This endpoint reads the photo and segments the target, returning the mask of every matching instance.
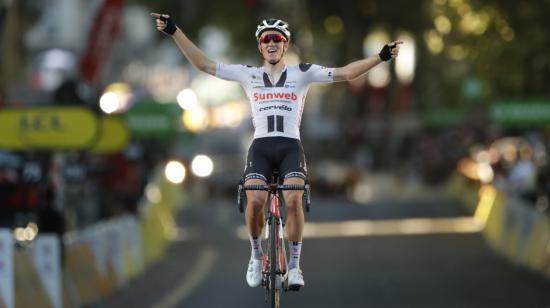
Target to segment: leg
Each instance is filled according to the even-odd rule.
[[[284,191],[283,194],[287,215],[286,229],[287,233],[288,240],[292,242],[302,242],[302,237],[304,225],[304,214],[302,206],[302,201],[303,191]],[[285,179],[284,184],[289,184],[304,185],[305,181],[301,178],[296,177],[293,177]]]
[[[246,275],[246,279],[250,287],[256,287],[260,285],[262,280],[263,254],[261,243],[261,235],[264,224],[264,207],[268,193],[264,191],[246,191],[247,201],[247,205],[245,213],[245,218],[251,246],[251,256]],[[269,154],[270,144],[264,140],[254,140],[249,148],[244,175],[245,179],[245,185],[265,185],[272,172],[270,165]]]
[[[267,196],[267,192],[263,191],[246,191],[247,199],[247,205],[245,213],[245,218],[247,226],[249,233],[252,237],[256,237],[260,236],[263,229],[264,223],[264,207],[266,200]],[[245,185],[266,185],[265,181],[258,179],[250,179],[245,182]]]
[[[304,185],[307,174],[305,157],[303,148],[299,140],[293,139],[287,139],[283,147],[285,155],[280,165],[281,175],[284,179],[284,184]],[[285,201],[287,216],[286,228],[288,240],[292,242],[301,242],[304,225],[304,215],[302,207],[302,201],[303,191],[283,191],[283,196]]]
[[[249,234],[251,247],[251,255],[246,274],[247,283],[252,287],[256,287],[261,284],[262,278],[263,254],[261,244],[261,235],[264,224],[264,215],[263,211],[265,202],[267,197],[267,192],[261,191],[247,191],[247,205],[245,214],[245,218]],[[250,179],[245,182],[245,185],[261,185],[265,184],[265,181],[257,179]]]
[[[287,282],[289,290],[298,290],[305,285],[301,270],[299,266],[302,243],[302,237],[304,225],[304,215],[302,207],[302,201],[303,191],[285,191],[283,192],[287,214],[287,218],[286,229],[289,242],[289,257],[287,278]],[[302,178],[293,177],[285,179],[284,184],[292,184],[303,185],[304,181]]]
[[[301,252],[304,223],[304,213],[302,207],[302,201],[303,191],[284,191],[283,195],[285,202],[287,216],[286,229],[289,247],[288,277],[287,282],[291,290],[304,285],[303,277],[299,266]],[[283,170],[284,184],[288,184],[303,185],[307,174],[305,158],[303,148],[299,140],[288,140],[286,144],[286,154],[279,169]]]

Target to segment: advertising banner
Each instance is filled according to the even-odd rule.
[[[134,137],[146,139],[148,138],[161,139],[172,138],[178,131],[180,129],[182,112],[181,108],[175,104],[162,104],[151,102],[144,102],[135,105],[124,114],[125,119],[129,129]]]
[[[122,9],[124,4],[124,0],[104,0],[95,17],[89,33],[86,51],[81,60],[80,65],[81,76],[87,81],[91,82],[95,82],[99,75],[102,66],[108,57],[111,47],[119,32],[122,13]]]
[[[489,111],[489,115],[492,121],[506,127],[544,127],[550,125],[550,99],[542,99],[538,100],[534,100],[500,101],[496,102],[491,105]]]
[[[59,239],[56,235],[50,234],[41,234],[36,239],[32,251],[32,259],[45,290],[54,308],[62,308],[62,280],[60,256],[60,244]]]
[[[91,147],[96,141],[98,129],[98,124],[95,115],[88,108],[76,107],[47,107],[2,109],[0,112],[0,148],[13,149],[64,149],[68,148],[75,149],[85,149]]]

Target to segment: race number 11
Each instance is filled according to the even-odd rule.
[[[276,115],[278,116],[269,115],[271,116],[267,116],[268,126],[268,132],[272,132],[276,130],[280,132],[284,132],[284,117],[282,116]]]

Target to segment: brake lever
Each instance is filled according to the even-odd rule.
[[[310,186],[311,185],[307,184],[305,186],[306,207],[306,212],[309,212],[310,210],[310,205],[311,201],[310,196]]]
[[[242,202],[243,200],[243,184],[239,184],[238,187],[237,201],[240,214],[241,212],[242,214],[244,210]]]

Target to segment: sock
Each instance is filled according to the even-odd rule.
[[[288,266],[289,269],[295,268],[299,268],[299,264],[300,256],[301,252],[302,242],[289,242],[288,247],[289,245],[289,250],[290,256]]]
[[[257,236],[249,236],[251,247],[252,251],[251,252],[252,256],[256,259],[263,259],[263,253],[261,243],[261,238],[260,238]]]

